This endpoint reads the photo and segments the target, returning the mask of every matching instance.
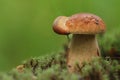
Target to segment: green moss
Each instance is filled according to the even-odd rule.
[[[119,80],[120,78],[120,65],[117,60],[113,60],[109,58],[95,58],[90,62],[92,63],[85,63],[84,67],[81,68],[80,73],[79,70],[77,74],[70,74],[67,70],[66,65],[66,61],[64,59],[63,54],[57,54],[57,55],[46,56],[46,57],[41,58],[37,57],[39,58],[34,58],[29,60],[25,62],[24,61],[25,68],[24,72],[21,73],[19,72],[15,69],[7,73],[1,73],[0,76],[0,80],[85,80],[89,78],[91,80]],[[57,56],[59,55],[59,57]]]
[[[118,34],[114,36],[114,39],[116,40],[108,41],[108,39],[103,39],[106,37],[98,37],[101,39],[100,46],[101,50],[104,56],[105,53],[105,56],[103,57],[93,58],[93,60],[89,63],[84,63],[84,65],[81,69],[76,63],[76,68],[78,68],[77,74],[75,73],[72,74],[68,72],[66,65],[66,54],[67,48],[65,45],[65,51],[64,53],[52,54],[47,55],[42,57],[38,57],[32,58],[23,62],[24,68],[24,72],[19,72],[15,69],[14,69],[7,73],[0,73],[0,80],[119,80],[120,78],[120,69],[119,56],[120,42],[120,38]],[[113,57],[104,57],[110,54],[111,47],[112,49],[113,47],[116,51],[112,53],[114,53]],[[118,54],[118,56],[115,55]]]

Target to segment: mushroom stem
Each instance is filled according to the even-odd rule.
[[[93,58],[91,57],[95,57],[99,56],[100,52],[99,54],[99,49],[97,41],[95,35],[91,34],[92,35],[88,34],[90,35],[86,34],[73,34],[73,36],[69,47],[69,51],[67,61],[68,68],[69,72],[75,72],[76,71],[75,68],[75,64],[78,63],[81,68],[83,66],[83,62],[88,62]]]

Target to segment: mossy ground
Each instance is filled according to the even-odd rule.
[[[76,63],[77,73],[72,74],[67,71],[66,62],[66,53],[67,47],[65,47],[65,52],[63,52],[56,54],[52,54],[41,57],[37,57],[33,58],[30,59],[25,61],[22,65],[22,66],[17,67],[17,70],[16,68],[7,73],[0,73],[0,80],[120,80],[120,63],[119,65],[120,58],[119,60],[120,54],[120,50],[119,52],[120,44],[120,39],[119,35],[116,35],[115,37],[116,39],[111,42],[104,40],[101,42],[100,43],[101,52],[103,53],[102,56],[103,57],[93,58],[93,60],[89,63],[85,62],[83,67],[81,69]],[[104,39],[102,38],[104,37],[100,37],[100,40]],[[109,44],[109,47],[107,47],[105,46]],[[107,57],[108,56],[110,57]]]

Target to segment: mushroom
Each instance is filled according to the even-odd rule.
[[[64,35],[73,34],[71,41],[69,44],[69,50],[67,58],[67,65],[69,72],[76,72],[75,64],[78,63],[79,67],[82,67],[83,66],[83,62],[90,62],[92,58],[92,57],[96,57],[100,56],[100,52],[98,44],[96,37],[96,34],[103,33],[104,33],[106,29],[103,20],[99,17],[93,14],[87,13],[79,13],[81,14],[77,14],[70,16],[72,17],[59,16],[61,17],[56,18],[53,24],[53,28],[54,32],[58,33],[59,34]]]

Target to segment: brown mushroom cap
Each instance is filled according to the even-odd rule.
[[[67,25],[66,27],[66,22],[68,19],[69,18],[64,16],[60,16],[56,18],[53,24],[53,28],[54,32],[58,33],[59,34],[63,34],[64,35],[69,34],[68,30],[69,32]]]
[[[65,17],[61,16],[63,17],[58,17],[55,21],[53,27],[54,31],[59,34],[70,34],[68,33],[77,34],[94,34],[101,33],[105,32],[106,28],[105,29],[105,25],[102,19],[99,17],[93,14],[85,13],[80,13],[82,14],[78,14],[72,15],[72,16],[68,18],[69,17]]]
[[[69,29],[70,34],[71,33],[78,34],[94,34],[101,33],[105,32],[105,25],[102,19],[99,17],[93,14],[83,13],[81,14],[76,14],[70,17],[69,20],[66,21],[66,25]]]

